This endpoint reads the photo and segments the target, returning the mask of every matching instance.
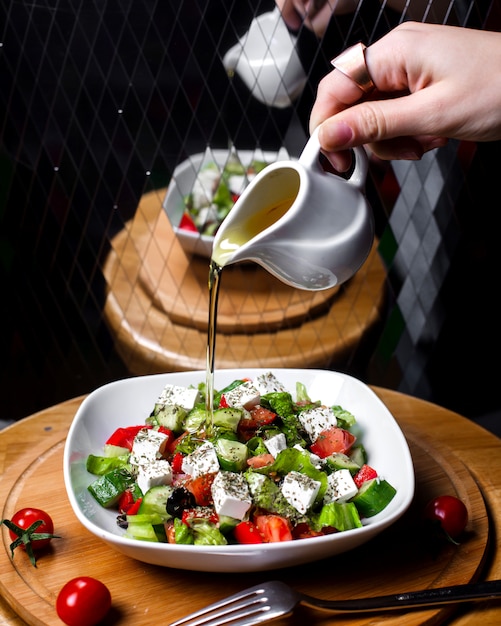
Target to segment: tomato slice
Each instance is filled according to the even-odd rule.
[[[270,410],[260,406],[261,405],[256,405],[243,417],[240,420],[238,426],[237,431],[242,440],[246,441],[253,437],[256,430],[262,426],[272,423],[276,418],[277,414]]]
[[[245,544],[252,544],[263,543],[263,538],[262,538],[256,525],[251,521],[242,521],[236,525],[233,531],[234,536],[238,543]]]
[[[182,465],[184,457],[183,453],[178,452],[176,453],[175,453],[171,461],[171,464],[172,470],[175,474],[179,474],[182,473]]]
[[[219,523],[219,517],[213,509],[209,507],[200,507],[196,508],[186,509],[183,510],[181,519],[184,524],[189,525],[189,522],[194,519],[206,519],[215,524]]]
[[[165,450],[167,453],[174,454],[176,453],[176,448],[183,438],[187,436],[188,432],[184,432],[176,438],[168,442]]]
[[[250,416],[248,419],[245,418],[241,420],[244,426],[252,428],[258,428],[265,425],[271,424],[276,418],[277,414],[270,410],[259,405],[258,405],[249,410]]]
[[[359,489],[365,481],[377,478],[378,475],[376,470],[365,463],[358,471],[353,478],[355,483]]]
[[[164,528],[166,533],[167,541],[167,542],[171,544],[175,544],[176,543],[175,536],[175,530],[174,521],[175,520],[171,519],[164,523]]]
[[[135,500],[131,490],[127,489],[122,493],[118,502],[118,509],[119,513],[123,514],[127,514],[128,512],[134,504]]]
[[[275,460],[272,454],[264,453],[248,458],[246,464],[253,468],[258,468],[273,464]]]
[[[200,506],[210,506],[213,502],[211,487],[217,473],[207,473],[193,479],[188,480],[185,485],[186,489],[192,493],[195,498],[196,504]]]
[[[315,441],[310,447],[310,451],[321,458],[325,458],[335,452],[347,453],[355,442],[356,438],[352,433],[342,428],[335,426],[322,431]]]
[[[136,436],[139,431],[145,428],[151,428],[151,425],[141,424],[143,425],[124,427],[116,429],[112,435],[108,439],[105,443],[111,445],[122,447],[127,449],[132,450],[133,442]]]
[[[310,538],[315,537],[322,536],[327,533],[324,531],[317,531],[313,530],[307,522],[303,522],[296,525],[292,530],[293,538],[296,539]]]
[[[198,230],[191,216],[188,212],[184,212],[178,227],[181,229],[193,232],[197,232],[198,234]]]
[[[138,498],[130,507],[126,513],[128,514],[126,515],[136,515],[138,512],[142,502],[142,498]]]
[[[219,408],[228,408],[229,406],[229,405],[224,395],[224,394],[220,397]]]
[[[267,514],[265,515],[259,515],[255,517],[254,521],[260,533],[263,538],[264,542],[277,542],[288,541],[293,539],[289,522],[286,518],[275,514]]]
[[[158,432],[162,433],[162,434],[166,435],[167,439],[166,444],[164,444],[164,447],[169,447],[169,446],[176,438],[173,431],[170,429],[164,426],[160,425],[158,428]]]

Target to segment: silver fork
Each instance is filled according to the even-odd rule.
[[[489,581],[414,591],[392,595],[346,600],[322,600],[296,591],[281,581],[270,581],[244,590],[206,607],[170,624],[170,626],[250,626],[290,615],[298,604],[333,613],[354,613],[436,606],[478,600],[487,600],[501,597],[501,580]]]

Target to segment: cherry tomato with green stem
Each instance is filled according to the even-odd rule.
[[[32,507],[27,507],[17,511],[13,516],[11,520],[5,519],[0,521],[9,528],[9,535],[12,542],[10,546],[12,557],[14,556],[14,551],[18,546],[26,550],[32,564],[36,567],[36,560],[34,552],[46,548],[53,538],[60,538],[53,534],[54,530],[54,525],[51,516],[45,511],[41,509]]]
[[[106,615],[110,610],[112,601],[110,591],[104,583],[92,577],[85,576],[81,576],[70,580],[61,589],[56,600],[56,612],[60,619],[68,626],[94,626],[103,620]]]

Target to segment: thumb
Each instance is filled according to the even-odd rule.
[[[437,121],[436,110],[428,112],[430,98],[421,98],[421,92],[384,100],[364,101],[334,115],[322,123],[319,132],[319,140],[323,149],[328,152],[332,152],[366,144],[370,144],[408,136],[424,136],[437,134],[438,125],[434,127],[433,120]]]
[[[331,155],[360,145],[369,145],[375,155],[383,159],[401,159],[418,160],[429,150],[445,145],[448,139],[438,134],[438,129],[444,126],[437,119],[436,108],[431,115],[426,112],[427,103],[433,100],[423,98],[417,93],[386,100],[368,101],[356,105],[329,118],[321,124],[319,131],[319,141],[324,154]]]

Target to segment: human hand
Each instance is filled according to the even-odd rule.
[[[476,141],[501,140],[501,34],[458,27],[407,22],[400,25],[366,49],[366,64],[377,89],[364,96],[362,90],[349,78],[337,70],[332,70],[320,83],[310,119],[310,132],[320,125],[319,138],[322,149],[337,170],[344,171],[350,166],[351,158],[349,148],[366,144],[375,155],[383,159],[420,159],[425,152],[445,144],[448,138]]]
[[[289,28],[293,31],[298,31],[303,24],[312,31],[319,39],[324,35],[333,14],[343,14],[354,13],[357,7],[359,0],[275,0],[276,5],[280,10],[283,18]]]

